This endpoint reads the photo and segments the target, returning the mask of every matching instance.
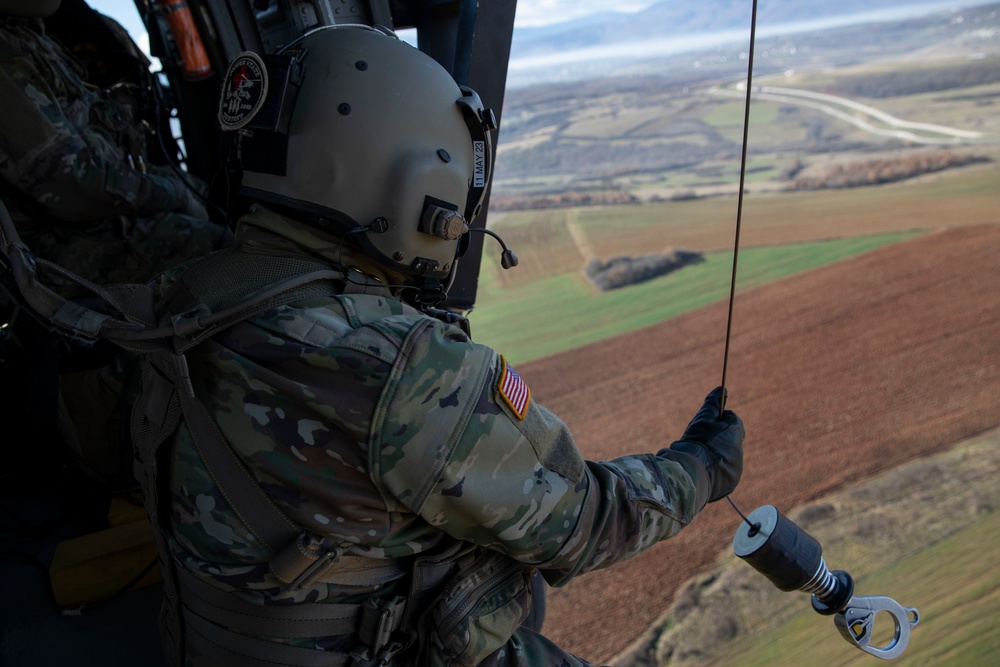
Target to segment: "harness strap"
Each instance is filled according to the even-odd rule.
[[[180,409],[178,404],[176,388],[151,365],[143,367],[141,399],[132,414],[131,430],[136,451],[135,475],[142,488],[144,505],[152,528],[152,534],[163,576],[164,601],[159,616],[159,623],[168,664],[173,665],[183,664],[184,631],[179,612],[180,602],[175,567],[159,515],[163,510],[159,500],[159,448],[165,438],[174,432],[180,420]]]
[[[297,539],[301,529],[284,514],[263,490],[226,440],[205,405],[193,395],[181,390],[178,395],[183,414],[199,453],[216,485],[225,497],[231,508],[260,542],[273,554]],[[180,388],[186,385],[186,363],[182,354],[172,358],[182,370],[170,367],[162,356],[154,361],[159,369]]]
[[[163,326],[157,326],[155,304],[160,295],[145,285],[133,284],[98,285],[79,276],[50,261],[34,256],[20,237],[5,205],[0,200],[0,266],[12,273],[18,289],[28,306],[60,331],[92,341],[106,338],[128,351],[138,354],[151,354],[161,349],[164,340],[175,339],[180,352],[223,330],[266,309],[294,300],[296,290],[312,283],[330,281],[347,284],[345,273],[319,262],[312,262],[312,270],[295,272],[281,280],[273,280],[241,296],[239,302],[217,312],[182,313]],[[122,317],[95,310],[73,300],[68,300],[46,286],[41,277],[43,273],[57,275],[84,288],[119,312]],[[368,294],[376,289],[367,280],[354,278]]]
[[[155,300],[160,296],[144,285],[99,286],[31,254],[18,235],[5,208],[0,201],[0,247],[29,306],[59,328],[90,339],[108,338],[125,349],[144,356],[143,390],[133,412],[132,431],[139,457],[136,466],[163,571],[165,603],[160,615],[168,659],[179,665],[186,645],[220,665],[306,667],[336,667],[352,662],[356,665],[387,665],[395,654],[412,644],[413,635],[399,631],[405,617],[412,617],[416,608],[400,595],[388,602],[369,598],[364,605],[252,606],[237,596],[203,585],[176,565],[170,553],[160,517],[159,445],[177,429],[181,412],[200,455],[216,485],[248,529],[272,555],[272,573],[291,588],[329,580],[347,586],[390,582],[407,574],[398,566],[360,557],[342,557],[331,541],[305,532],[289,519],[263,490],[222,433],[206,405],[194,395],[184,352],[215,334],[262,311],[303,297],[303,288],[314,293],[330,293],[318,284],[326,280],[341,284],[350,293],[389,294],[385,287],[361,273],[348,277],[317,262],[304,273],[300,265],[281,280],[273,277],[241,294],[237,303],[211,309],[196,296],[190,308],[164,322],[156,320]],[[355,633],[362,644],[361,652],[350,655],[271,642],[242,634],[240,628],[248,634],[330,636]],[[39,281],[39,269],[70,278],[122,313],[124,320],[63,298]],[[203,616],[226,619],[218,626]],[[214,284],[206,284],[209,295],[215,290]],[[295,609],[285,615],[275,609]]]
[[[354,634],[359,630],[362,611],[361,604],[304,603],[289,605],[259,605],[251,603],[232,593],[222,590],[204,582],[183,568],[178,569],[182,602],[189,610],[200,616],[208,618],[227,629],[243,634],[289,638],[306,638]]]
[[[203,656],[219,667],[339,667],[351,664],[353,657],[348,654],[297,647],[233,633],[197,615],[185,614],[186,643],[190,651]]]
[[[386,665],[395,654],[413,641],[397,634],[402,624],[407,600],[401,595],[387,601],[368,598],[363,604],[305,603],[293,605],[258,605],[206,583],[188,571],[178,568],[178,580],[188,645],[221,665],[275,665],[310,666],[342,665],[353,659],[357,665]],[[304,648],[255,638],[254,635],[298,639],[343,635],[356,635],[361,645],[359,650],[348,654]]]
[[[179,390],[175,393],[196,447],[210,475],[232,509],[260,543],[271,552],[270,571],[281,581],[293,589],[319,582],[359,586],[388,583],[405,575],[405,570],[397,563],[362,557],[343,555],[332,541],[305,532],[285,514],[262,488],[227,441],[203,402],[179,388],[190,385],[187,376],[185,356],[161,354],[151,357],[151,363]]]

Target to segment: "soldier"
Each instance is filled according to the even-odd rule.
[[[83,63],[47,31],[47,23],[60,8],[60,0],[3,0],[0,4],[0,193],[21,237],[33,253],[95,283],[145,283],[164,269],[232,242],[226,225],[212,223],[193,189],[194,179],[187,183],[167,167],[149,163],[144,120],[139,113],[140,104],[152,104],[147,84],[149,63],[133,43],[117,45],[125,30],[89,9],[82,0],[70,0],[61,10],[74,13],[65,22],[89,21],[98,35],[104,31],[115,52],[114,64],[132,70],[129,78],[96,85]],[[113,487],[130,477],[131,455],[121,435],[119,405],[128,380],[130,361],[112,350],[80,348],[38,325],[17,297],[11,281],[0,283],[0,365],[5,381],[27,388],[17,396],[22,404],[6,403],[4,420],[22,432],[12,437],[65,443],[76,461],[93,477]],[[46,278],[63,297],[81,298],[89,292],[57,273]],[[44,468],[25,460],[27,468]]]
[[[167,167],[148,164],[144,126],[133,105],[111,92],[112,86],[99,87],[90,82],[84,65],[47,32],[43,18],[53,15],[60,6],[60,1],[3,0],[0,4],[0,178],[0,193],[24,241],[36,254],[96,283],[133,282],[145,283],[157,273],[185,259],[215,250],[230,240],[227,227],[209,222],[206,210],[189,185]],[[71,283],[52,283],[68,297],[81,294]],[[148,62],[136,60],[136,68],[148,67]]]
[[[336,26],[312,31],[272,58],[244,52],[230,66],[220,105],[220,121],[239,141],[243,194],[257,201],[236,226],[237,245],[166,274],[158,281],[159,319],[179,334],[149,361],[133,422],[149,513],[156,525],[167,590],[162,624],[167,652],[189,665],[586,665],[525,622],[532,605],[532,574],[557,587],[583,573],[618,563],[682,530],[707,503],[728,495],[741,478],[744,425],[713,390],[679,441],[656,452],[597,462],[583,459],[566,424],[534,400],[527,385],[502,355],[471,340],[466,323],[432,308],[444,298],[490,177],[492,115],[472,90],[460,86],[432,59],[390,35],[360,26]],[[275,121],[275,110],[291,108],[287,126]]]

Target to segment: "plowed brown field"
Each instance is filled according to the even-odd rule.
[[[747,425],[745,473],[733,499],[747,512],[767,503],[784,511],[846,485],[946,447],[963,438],[1000,425],[1000,224],[942,230],[737,295],[727,383],[730,405]],[[678,436],[705,396],[721,379],[727,306],[722,302],[646,329],[518,367],[537,400],[569,423],[586,458],[597,460],[658,449]],[[719,553],[728,548],[740,520],[726,502],[709,505],[682,534],[614,567],[582,576],[563,589],[550,590],[545,633],[571,651],[593,662],[606,661],[629,646],[668,607],[680,585],[712,564]]]

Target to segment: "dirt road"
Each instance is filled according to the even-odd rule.
[[[963,438],[1000,425],[1000,224],[943,230],[738,295],[729,365],[730,405],[747,424],[745,478],[734,496],[746,512],[768,502],[784,511],[860,479],[946,447]],[[586,457],[607,460],[626,453],[654,451],[679,435],[707,392],[720,382],[727,306],[723,302],[644,330],[519,367],[535,398],[569,423]],[[546,634],[589,661],[606,661],[629,646],[670,604],[678,587],[728,548],[739,519],[726,502],[709,506],[684,533],[608,570],[586,574],[562,589],[550,591]]]

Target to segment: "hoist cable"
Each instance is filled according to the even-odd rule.
[[[756,32],[757,0],[753,0],[752,7],[747,71],[741,160],[734,246],[726,333],[721,386],[721,397],[720,416],[725,409],[726,399],[726,385],[730,344],[731,340],[741,229],[745,179],[746,171],[752,80]],[[754,526],[728,494],[727,499],[734,509],[754,531]]]
[[[726,384],[733,318],[734,302],[737,274],[738,259],[742,221],[742,214],[746,169],[753,67],[755,47],[757,6],[757,0],[753,0],[752,9],[747,74],[741,161],[735,235],[727,323],[721,385],[722,391],[721,410],[725,410],[726,396]]]

